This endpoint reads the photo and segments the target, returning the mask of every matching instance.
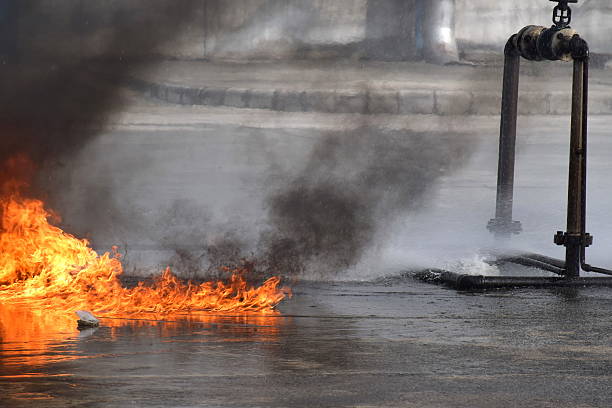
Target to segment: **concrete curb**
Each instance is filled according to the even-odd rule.
[[[264,109],[287,112],[353,113],[366,114],[392,114],[479,115],[499,115],[502,95],[488,91],[461,91],[412,89],[395,91],[373,90],[316,90],[252,89],[216,87],[196,88],[172,84],[158,83],[139,78],[132,77],[127,80],[128,87],[156,99],[173,104],[188,105],[221,106],[241,108]],[[530,92],[520,94],[519,107],[519,115],[562,115],[569,114],[571,109],[571,96],[569,92]],[[612,114],[612,93],[591,93],[589,100],[589,113],[596,115]]]

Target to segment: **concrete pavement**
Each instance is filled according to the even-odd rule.
[[[16,314],[24,318],[18,326],[20,337],[10,327],[0,339],[0,389],[0,406],[17,408],[118,407],[463,407],[467,408],[512,407],[609,407],[612,402],[612,344],[607,330],[612,299],[608,289],[496,291],[477,295],[457,292],[417,282],[400,274],[373,282],[317,283],[296,285],[293,298],[281,304],[279,316],[204,315],[170,316],[149,320],[104,320],[100,329],[78,333],[75,322],[64,325],[33,319],[27,311]],[[0,305],[0,313],[6,312],[7,305]]]

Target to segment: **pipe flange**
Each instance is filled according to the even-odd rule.
[[[559,60],[567,62],[573,59],[571,43],[573,37],[578,33],[570,27],[559,29],[555,27],[551,27],[543,32],[539,38],[538,45],[538,50],[540,54],[544,59],[553,60]]]
[[[554,244],[561,246],[574,246],[590,247],[593,243],[593,237],[590,233],[580,234],[572,234],[561,231],[557,231],[557,232],[554,238]]]
[[[528,60],[539,61],[543,59],[541,53],[539,52],[538,45],[539,39],[542,34],[548,28],[541,26],[530,25],[525,27],[519,31],[515,38],[516,43],[516,47],[522,57]]]

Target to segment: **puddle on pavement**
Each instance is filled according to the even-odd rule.
[[[47,311],[33,310],[26,306],[15,304],[1,304],[0,309],[0,378],[37,375],[33,371],[50,364],[79,359],[94,358],[101,355],[91,352],[91,348],[81,347],[87,342],[113,342],[137,338],[156,338],[163,343],[174,342],[227,342],[246,341],[269,342],[277,340],[281,326],[285,324],[287,319],[279,314],[237,314],[227,315],[202,312],[194,312],[187,314],[158,315],[146,314],[123,316],[101,317],[101,326],[80,331],[77,328],[77,316],[67,312],[55,313]]]

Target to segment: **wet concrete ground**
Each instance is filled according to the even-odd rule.
[[[609,407],[612,403],[612,340],[609,334],[612,293],[607,289],[549,290],[513,290],[484,293],[460,293],[399,276],[374,283],[321,283],[296,286],[293,298],[283,303],[278,316],[193,316],[189,319],[169,318],[162,322],[104,320],[104,325],[93,332],[79,333],[72,322],[63,327],[54,320],[45,325],[25,317],[11,340],[4,326],[0,354],[0,407],[315,407],[393,406],[410,407]]]
[[[545,290],[514,290],[483,293],[462,293],[400,277],[366,283],[332,283],[302,284],[294,288],[294,297],[280,305],[278,316],[230,316],[198,315],[148,320],[105,320],[98,330],[78,333],[75,315],[45,315],[22,308],[0,305],[0,407],[375,407],[612,407],[612,341],[609,334],[612,293],[609,289]],[[58,207],[69,224],[92,220],[90,208],[81,204],[83,197],[89,197],[86,181],[108,185],[118,203],[142,203],[144,225],[150,225],[154,208],[167,198],[192,200],[203,206],[237,201],[252,207],[254,193],[244,187],[253,186],[269,161],[269,146],[306,155],[311,138],[336,125],[339,119],[320,115],[279,115],[180,108],[170,116],[166,106],[154,115],[148,105],[142,112],[132,112],[78,156],[88,173],[75,164],[64,199],[78,204],[75,209]],[[472,131],[481,140],[470,162],[458,172],[441,179],[432,193],[431,205],[399,222],[388,238],[391,247],[375,263],[364,266],[370,272],[351,276],[369,278],[401,270],[417,260],[427,266],[446,266],[445,261],[474,253],[491,241],[484,225],[493,214],[498,118],[424,118],[371,118],[371,125],[409,126],[421,131]],[[561,250],[552,244],[553,231],[564,228],[569,118],[558,118],[521,118],[518,151],[515,217],[523,222],[524,233],[514,239],[516,246],[558,257]],[[610,266],[611,224],[609,200],[612,144],[609,137],[610,118],[602,117],[591,122],[589,229],[596,237],[588,256],[595,265]],[[139,231],[114,223],[108,232],[99,226],[93,237],[107,236],[110,241],[133,230],[129,258],[141,268],[148,253],[137,259]],[[214,162],[242,149],[248,137],[275,143],[249,143],[249,162]],[[251,200],[218,199],[244,195]],[[216,183],[215,195],[203,195]],[[118,218],[107,214],[101,220]],[[201,191],[193,187],[202,182]]]

